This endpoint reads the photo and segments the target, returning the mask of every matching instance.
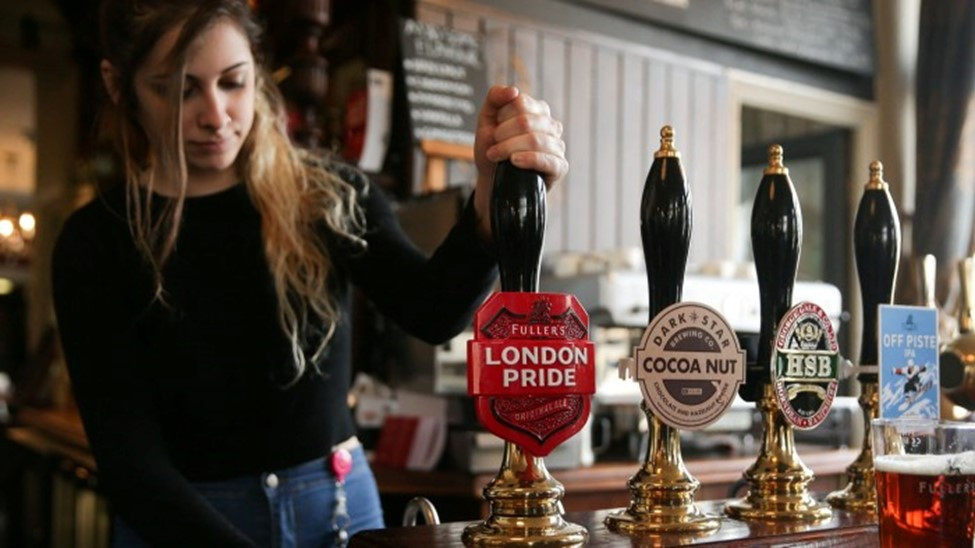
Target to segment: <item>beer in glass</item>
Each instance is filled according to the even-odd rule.
[[[930,419],[875,419],[873,423],[878,510],[881,547],[919,546],[929,548],[942,547],[973,546],[973,529],[975,525],[975,424],[941,421]]]

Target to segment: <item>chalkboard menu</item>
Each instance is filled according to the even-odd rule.
[[[432,140],[465,145],[473,145],[478,111],[487,89],[487,80],[481,41],[478,36],[404,18],[400,23],[402,64],[413,135],[417,140]]]
[[[873,30],[870,0],[576,0],[584,3],[652,21],[690,33],[700,35],[862,75],[872,75],[874,71]]]

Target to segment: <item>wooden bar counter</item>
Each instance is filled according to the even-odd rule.
[[[717,532],[695,538],[659,536],[632,539],[606,531],[603,520],[610,510],[627,506],[631,497],[625,483],[638,470],[639,462],[600,463],[587,467],[551,471],[553,477],[564,485],[566,492],[563,502],[569,521],[584,525],[590,530],[590,546],[663,546],[676,544],[748,546],[873,546],[877,544],[877,522],[837,511],[831,520],[816,524],[745,523],[725,518]],[[460,546],[462,529],[473,520],[487,517],[488,508],[481,492],[497,472],[474,474],[456,470],[422,472],[376,467],[374,471],[382,497],[388,526],[399,525],[406,502],[417,495],[429,498],[437,508],[444,525],[397,528],[359,533],[353,540],[354,546]],[[41,458],[59,463],[55,467],[79,478],[97,476],[80,420],[75,412],[25,409],[18,412],[16,424],[7,430],[7,437],[13,442]],[[745,494],[740,481],[743,472],[754,460],[753,456],[689,459],[685,462],[692,475],[702,483],[697,498],[702,509],[720,515],[725,499]],[[826,493],[843,486],[845,469],[857,456],[858,450],[800,447],[802,461],[817,474],[811,490],[817,493]]]
[[[637,470],[639,463],[618,462],[568,470],[553,470],[552,475],[566,487],[564,502],[567,520],[585,526],[590,532],[589,546],[770,546],[863,547],[880,546],[876,519],[835,510],[831,519],[822,522],[801,524],[766,522],[745,522],[724,518],[719,529],[712,533],[698,536],[656,535],[629,537],[609,532],[603,523],[607,514],[628,505],[631,497],[625,483]],[[353,537],[350,547],[422,546],[430,548],[462,546],[461,537],[464,527],[473,522],[464,520],[454,521],[453,516],[477,511],[483,519],[487,517],[488,509],[481,492],[495,474],[468,474],[455,471],[415,472],[374,467],[386,506],[399,495],[403,502],[414,496],[422,495],[432,500],[445,524],[433,526],[399,527],[363,532]],[[727,498],[737,486],[744,470],[753,463],[754,457],[687,460],[686,464],[692,475],[701,482],[698,500]],[[826,450],[819,448],[805,448],[801,453],[803,461],[817,475],[811,489],[818,493],[826,493],[843,486],[845,469],[859,453],[855,449]],[[703,511],[723,516],[724,500],[713,500],[698,503]],[[387,511],[387,524],[392,526],[400,523],[390,518],[403,514]],[[740,497],[746,490],[741,486]]]
[[[770,522],[743,522],[724,517],[718,530],[697,536],[692,535],[651,535],[631,537],[609,532],[604,524],[604,518],[613,510],[600,510],[592,512],[576,512],[565,515],[568,521],[585,526],[589,532],[588,546],[685,546],[782,547],[788,546],[869,548],[879,545],[878,528],[875,520],[864,516],[835,510],[830,520],[809,524],[797,524]],[[464,529],[470,522],[453,522],[434,526],[398,527],[362,532],[352,537],[349,548],[363,548],[405,546],[421,546],[425,548],[435,548],[464,546],[460,539]],[[710,513],[723,514],[724,501],[713,501],[698,504],[701,509]]]
[[[421,472],[374,466],[373,470],[380,488],[386,510],[388,525],[398,523],[407,502],[412,497],[423,496],[431,500],[439,512],[442,521],[460,521],[488,517],[488,507],[482,496],[483,489],[495,476],[497,472],[474,474],[453,470]],[[566,487],[563,505],[568,512],[581,512],[628,506],[630,498],[627,482],[636,472],[640,462],[599,462],[592,466],[560,470],[550,470],[552,476]],[[698,501],[726,499],[744,495],[744,485],[740,483],[743,473],[755,460],[754,456],[693,458],[685,462],[689,472],[702,484],[696,496]],[[845,470],[860,452],[854,449],[827,449],[819,446],[799,447],[804,464],[817,476],[809,488],[814,492],[827,493],[845,486]]]

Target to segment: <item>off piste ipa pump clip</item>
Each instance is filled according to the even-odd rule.
[[[769,149],[769,163],[757,190],[751,218],[751,236],[760,296],[761,326],[757,360],[749,365],[747,382],[739,391],[743,399],[756,402],[762,416],[763,434],[758,459],[743,475],[750,488],[746,497],[727,504],[724,511],[732,517],[742,519],[789,521],[813,521],[827,518],[832,514],[829,506],[814,499],[806,490],[814,475],[800,460],[795,447],[794,428],[812,429],[826,418],[836,392],[840,368],[840,362],[836,337],[827,314],[816,304],[803,301],[790,309],[793,288],[798,267],[802,236],[802,216],[796,192],[783,161],[783,148],[773,144]]]
[[[584,426],[590,413],[590,399],[595,390],[594,347],[588,336],[589,322],[586,311],[572,295],[537,292],[546,218],[545,184],[537,173],[517,168],[507,161],[497,166],[491,200],[492,232],[497,249],[502,291],[493,294],[476,313],[474,323],[475,338],[468,343],[468,394],[475,398],[477,416],[484,427],[506,441],[500,472],[483,491],[492,512],[486,521],[469,526],[463,533],[464,544],[487,545],[580,545],[588,539],[586,528],[562,519],[563,486],[549,475],[542,458]]]
[[[620,362],[620,376],[637,380],[643,392],[642,408],[647,416],[649,428],[648,451],[643,465],[628,482],[632,497],[629,507],[609,514],[605,523],[610,530],[624,534],[661,533],[701,534],[715,530],[720,526],[719,516],[702,513],[695,506],[694,497],[700,483],[690,475],[682,461],[679,429],[700,429],[716,421],[733,402],[738,387],[745,377],[745,355],[731,326],[717,311],[703,304],[680,302],[692,228],[691,197],[678,152],[674,145],[674,131],[669,125],[661,129],[661,142],[645,182],[640,208],[640,227],[648,279],[650,323],[634,356]]]

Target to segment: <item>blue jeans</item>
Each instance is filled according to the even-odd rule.
[[[290,468],[273,472],[277,481],[268,481],[271,473],[213,482],[197,482],[193,484],[201,496],[226,517],[234,526],[260,546],[283,548],[325,547],[334,545],[335,537],[332,527],[332,518],[335,505],[335,480],[324,457]],[[350,536],[358,531],[385,527],[375,479],[360,446],[351,451],[353,458],[353,469],[344,482],[350,520],[347,530]],[[113,548],[141,548],[146,546],[136,533],[121,520],[116,518],[114,524]]]

